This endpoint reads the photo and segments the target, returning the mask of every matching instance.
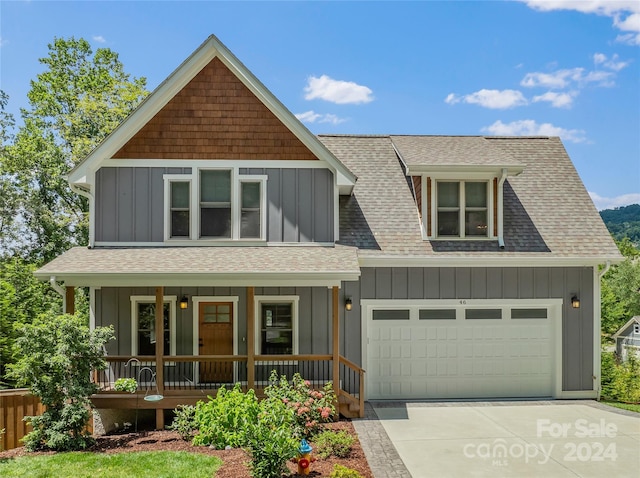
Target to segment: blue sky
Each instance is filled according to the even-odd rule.
[[[107,47],[117,52],[129,73],[147,78],[149,89],[153,89],[213,32],[313,133],[489,135],[560,135],[598,209],[640,203],[640,1],[592,0],[471,1],[353,2],[268,2],[74,1],[0,1],[0,88],[10,95],[8,110],[18,116],[20,107],[26,107],[29,81],[44,69],[37,59],[47,55],[47,45],[56,37],[84,37],[96,48]]]

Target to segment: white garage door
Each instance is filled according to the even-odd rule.
[[[555,324],[560,307],[547,301],[513,302],[508,306],[502,301],[428,301],[418,305],[400,301],[362,301],[367,339],[363,345],[367,360],[367,399],[438,399],[471,398],[549,397],[554,395],[554,339]]]

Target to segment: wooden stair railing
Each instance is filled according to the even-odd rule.
[[[339,413],[348,418],[364,418],[364,377],[365,371],[359,366],[342,356],[339,357],[340,369],[341,389],[338,397],[338,403]],[[353,378],[357,377],[357,386],[358,390],[357,395],[344,389],[351,385],[352,380],[344,380],[348,372]]]

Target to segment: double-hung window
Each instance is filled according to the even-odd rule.
[[[131,296],[132,338],[131,351],[132,355],[155,355],[156,342],[159,340],[163,342],[163,355],[175,355],[175,332],[176,296],[165,296],[163,304],[163,331],[156,330],[155,323],[155,317],[156,305],[154,296]]]
[[[256,353],[260,355],[289,355],[298,353],[298,296],[256,296],[255,300],[257,316],[259,320],[259,324],[256,330]]]
[[[200,199],[199,203],[200,209],[200,238],[225,239],[231,239],[232,235],[232,191],[231,170],[200,170]]]
[[[489,215],[489,181],[437,181],[436,207],[437,233],[437,237],[488,237],[489,231],[488,225]]]
[[[186,239],[190,238],[191,219],[190,206],[190,181],[178,180],[173,180],[169,182],[170,195],[169,234],[169,238],[179,238]]]

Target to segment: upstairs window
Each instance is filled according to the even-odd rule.
[[[172,181],[169,183],[170,191],[170,213],[169,217],[170,225],[170,238],[190,238],[190,181]]]
[[[225,239],[231,239],[232,235],[232,205],[231,170],[201,170],[200,175],[200,232],[199,237],[204,238]]]
[[[240,175],[238,169],[196,169],[192,174],[165,174],[165,240],[174,242],[198,240],[207,241],[223,241],[246,240],[261,241],[266,240],[266,175]]]
[[[436,186],[437,190],[436,197],[436,228],[438,237],[488,237],[489,231],[488,223],[489,217],[489,181],[437,181]]]

